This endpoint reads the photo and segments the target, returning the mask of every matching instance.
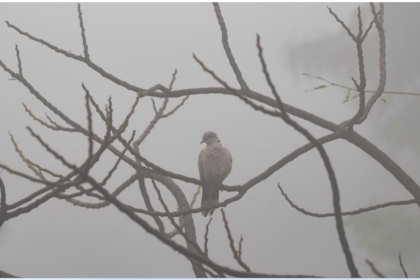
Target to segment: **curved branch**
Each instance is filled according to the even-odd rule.
[[[369,100],[366,104],[364,113],[357,123],[359,124],[363,122],[367,117],[375,102],[379,99],[385,88],[386,80],[386,48],[385,31],[383,25],[384,21],[383,16],[384,18],[384,4],[380,2],[380,9],[378,18],[374,15],[376,15],[375,7],[373,3],[370,3],[373,15],[375,16],[374,20],[378,31],[379,37],[379,50],[380,54],[379,59],[379,70],[380,70],[378,87],[373,96]]]
[[[185,229],[185,234],[182,230],[176,223],[173,217],[170,213],[168,208],[165,203],[158,188],[156,184],[153,175],[149,174],[160,201],[165,210],[168,215],[168,217],[173,225],[184,238],[185,239],[188,250],[196,254],[199,254],[205,257],[204,253],[198,245],[196,239],[194,223],[191,216],[184,225],[186,230]],[[174,197],[178,198],[177,202],[183,204],[183,207],[189,209],[189,205],[184,203],[187,201],[185,196],[179,187],[174,184],[168,184],[168,188],[174,196]],[[201,264],[197,264],[194,262],[192,262],[193,270],[197,278],[201,278],[206,277],[206,275]]]
[[[373,206],[362,208],[357,209],[357,210],[341,212],[342,216],[353,215],[357,215],[359,214],[368,212],[387,207],[394,206],[408,205],[416,203],[416,202],[413,198],[412,200],[396,201],[384,203]],[[323,213],[323,214],[311,212],[304,209],[295,204],[287,195],[281,186],[278,183],[278,187],[286,200],[290,205],[292,207],[297,210],[297,211],[306,215],[309,216],[320,218],[330,217],[334,217],[334,213]]]
[[[219,4],[220,3],[214,2],[213,1],[214,10],[220,26],[222,35],[222,42],[226,55],[238,81],[242,89],[248,89],[248,86],[244,79],[232,53],[231,49],[229,45],[228,37],[228,33],[225,22],[224,21]]]
[[[281,112],[282,120],[299,132],[315,145],[324,163],[330,182],[333,198],[333,203],[336,225],[338,235],[344,255],[346,259],[347,265],[352,277],[360,277],[356,266],[355,265],[351,251],[346,237],[341,214],[340,195],[338,184],[333,167],[324,147],[311,133],[289,117],[287,113],[284,109],[283,103],[274,85],[271,80],[263,55],[263,51],[260,42],[260,37],[257,33],[257,47],[259,51],[259,57],[262,65],[262,69],[268,84],[277,102]]]
[[[224,207],[242,198],[246,193],[249,189],[255,186],[266,179],[274,173],[286,165],[315,147],[313,143],[308,143],[303,146],[297,149],[274,164],[268,168],[263,172],[257,176],[253,178],[241,186],[233,188],[238,189],[238,194],[222,202],[217,203],[211,207],[203,207],[191,209],[187,211],[181,211],[171,213],[174,217],[186,214],[199,213],[205,210],[218,209],[216,208]],[[340,138],[340,131],[317,139],[318,143],[324,144]],[[163,217],[168,215],[163,212],[147,212],[146,210],[129,207],[132,211],[141,213],[153,216],[158,216]],[[146,171],[144,172],[146,177],[148,176]]]

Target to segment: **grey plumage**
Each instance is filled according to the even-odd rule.
[[[210,131],[203,133],[203,141],[200,143],[206,143],[207,147],[200,152],[198,160],[198,164],[200,175],[200,179],[205,183],[202,187],[203,191],[202,198],[202,202],[201,206],[204,207],[211,206],[217,204],[219,200],[219,190],[215,189],[215,187],[220,186],[225,178],[228,176],[232,168],[232,158],[228,149],[222,146],[218,137],[215,132]],[[211,216],[215,210],[211,210],[209,211],[202,211],[203,216],[207,216],[209,212]]]

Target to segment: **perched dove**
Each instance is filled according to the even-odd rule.
[[[214,186],[220,186],[225,178],[228,176],[232,168],[232,158],[228,149],[222,146],[218,137],[215,132],[208,131],[203,134],[201,143],[206,143],[207,147],[200,152],[198,160],[198,164],[200,176],[200,179],[206,183],[202,187],[203,191],[202,198],[202,202],[201,206],[204,207],[211,206],[217,204],[219,200],[219,190],[215,189]],[[210,215],[212,215],[215,209],[208,211],[202,211],[203,216],[207,216],[210,211]]]

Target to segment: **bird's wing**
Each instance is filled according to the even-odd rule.
[[[229,150],[226,148],[224,148],[227,153],[227,154],[230,159],[231,165],[233,163],[233,159],[231,155]]]
[[[232,168],[232,164],[233,160],[231,155],[228,149],[224,147],[223,146],[220,150],[219,158],[220,158],[223,169],[222,174],[221,172],[220,177],[221,183],[230,173]]]
[[[198,159],[198,165],[200,177],[200,180],[205,181],[204,173],[203,162],[203,158],[204,152],[205,150],[203,149],[200,153]]]

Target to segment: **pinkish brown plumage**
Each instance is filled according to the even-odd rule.
[[[198,164],[200,175],[200,179],[206,183],[202,185],[203,191],[201,207],[213,206],[219,202],[219,191],[213,187],[220,186],[225,178],[228,176],[232,168],[232,158],[228,149],[222,146],[218,137],[213,131],[208,131],[203,134],[203,139],[201,143],[206,143],[207,147],[200,152],[198,160]],[[210,211],[210,216],[215,210],[206,211],[202,211],[202,213],[206,217]]]

